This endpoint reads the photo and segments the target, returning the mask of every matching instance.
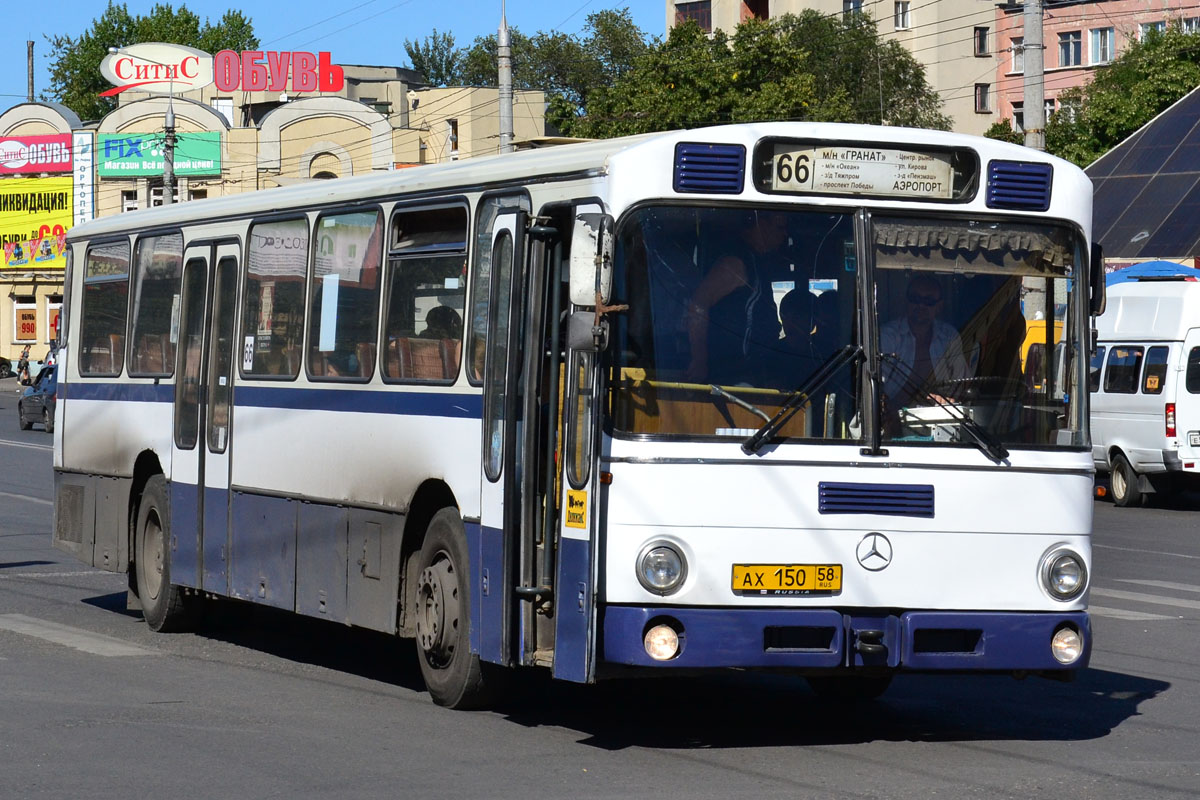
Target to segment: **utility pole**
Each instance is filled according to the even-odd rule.
[[[1043,9],[1042,0],[1025,0],[1023,13],[1024,35],[1023,41],[1024,87],[1024,122],[1025,146],[1041,151],[1045,151],[1044,59],[1043,32]]]
[[[507,153],[513,151],[513,95],[511,45],[510,35],[506,21],[504,0],[502,0],[502,17],[498,33],[498,69],[499,127],[500,153]]]
[[[34,102],[34,41],[28,39],[27,44],[27,63],[28,85],[28,102]]]
[[[175,128],[175,116],[173,110],[173,81],[169,86],[168,105],[164,122],[164,157],[163,180],[163,205],[173,204],[175,178],[174,170]]]

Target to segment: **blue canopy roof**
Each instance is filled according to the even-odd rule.
[[[1164,278],[1174,276],[1200,280],[1200,270],[1169,261],[1157,260],[1137,264],[1111,272],[1106,275],[1106,285],[1112,285],[1136,280],[1140,278]]]

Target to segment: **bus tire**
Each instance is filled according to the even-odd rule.
[[[821,698],[840,702],[856,702],[876,700],[889,688],[893,675],[860,676],[846,675],[836,675],[834,676],[810,676],[806,678],[812,690]]]
[[[416,639],[420,669],[429,693],[436,704],[455,709],[477,708],[487,702],[484,672],[478,655],[470,652],[469,631],[472,596],[469,577],[470,573],[465,531],[457,509],[448,506],[434,514],[428,525],[419,556],[418,575],[412,596],[416,625]]]
[[[1142,504],[1143,494],[1138,487],[1139,476],[1129,463],[1125,456],[1119,454],[1114,457],[1110,479],[1112,497],[1114,505],[1119,507],[1138,506]]]
[[[191,619],[187,602],[181,588],[170,583],[170,515],[166,481],[162,475],[154,475],[148,479],[141,496],[136,519],[134,561],[138,596],[145,620],[151,629],[157,632],[169,632],[183,630],[189,627]]]

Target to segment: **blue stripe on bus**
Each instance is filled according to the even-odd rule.
[[[238,385],[235,391],[235,406],[305,410],[317,410],[476,419],[482,418],[482,396],[478,394],[454,394],[411,391],[389,391],[354,389],[299,388],[292,386],[260,386]],[[104,401],[149,402],[174,402],[174,384],[155,384],[74,382],[59,384],[60,397]]]

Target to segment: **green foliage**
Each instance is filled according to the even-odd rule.
[[[1178,24],[1172,24],[1164,32],[1150,30],[1142,40],[1131,44],[1128,50],[1106,67],[1097,71],[1091,83],[1063,92],[1059,97],[1060,110],[1050,118],[1046,132],[1047,150],[1082,166],[1087,166],[1200,84],[1200,35],[1185,33]]]
[[[1009,120],[1005,119],[992,124],[984,133],[985,137],[1015,144],[1024,144],[1024,136],[1014,130]]]
[[[925,80],[923,67],[901,46],[893,42],[880,44],[872,19],[864,15],[828,16],[809,10],[798,16],[787,15],[770,21],[746,20],[729,36],[719,30],[708,36],[692,22],[674,27],[665,41],[643,53],[612,87],[594,90],[586,105],[587,115],[575,128],[580,135],[602,137],[733,122],[781,119],[873,123],[947,129],[951,121],[940,112],[941,101]]]
[[[457,82],[461,67],[462,51],[455,47],[455,39],[452,33],[439,33],[435,27],[432,34],[426,37],[423,42],[404,40],[404,48],[413,69],[422,74],[431,85],[443,87]]]
[[[229,10],[216,25],[201,19],[183,4],[176,10],[168,3],[156,4],[146,16],[132,16],[124,4],[118,5],[109,0],[107,7],[85,32],[75,37],[64,34],[45,36],[54,54],[51,61],[49,91],[42,96],[64,104],[85,120],[98,119],[117,107],[116,97],[100,97],[99,93],[112,88],[102,76],[99,68],[110,47],[119,47],[144,42],[161,42],[188,45],[212,54],[223,49],[241,50],[254,49],[259,45],[250,21],[241,11]]]

